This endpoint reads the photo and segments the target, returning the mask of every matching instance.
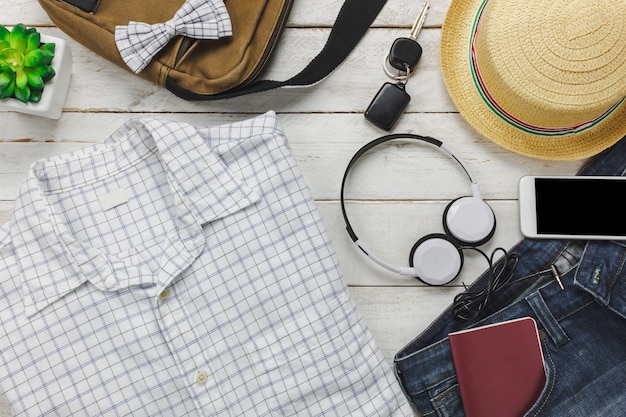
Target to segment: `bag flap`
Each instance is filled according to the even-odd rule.
[[[216,40],[194,40],[177,36],[155,56],[151,63],[138,75],[164,87],[167,79],[186,90],[206,95],[220,93],[251,81],[256,77],[266,62],[276,42],[288,16],[293,0],[227,0],[225,3],[232,22],[233,36]],[[164,22],[171,19],[184,2],[184,0],[101,0],[96,13],[88,13],[58,0],[38,0],[54,24],[68,35],[86,47],[121,67],[129,70],[120,55],[115,42],[115,27],[133,21],[144,22],[150,24]]]
[[[233,36],[213,41],[203,41],[183,42],[176,65],[169,70],[168,78],[183,89],[206,95],[214,94],[247,84],[256,78],[265,65],[285,25],[293,0],[226,0],[226,6],[232,21]]]

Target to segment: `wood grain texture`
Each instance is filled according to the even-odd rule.
[[[2,24],[10,26],[20,22],[68,40],[74,57],[73,73],[63,115],[58,121],[0,111],[0,224],[9,221],[14,202],[31,163],[37,160],[101,142],[128,119],[142,117],[182,121],[197,125],[213,125],[236,121],[275,109],[284,128],[294,156],[315,198],[353,298],[389,362],[400,348],[425,329],[462,289],[462,284],[472,282],[487,266],[481,255],[468,253],[462,274],[448,288],[428,288],[415,279],[399,277],[373,264],[353,245],[347,235],[338,200],[342,174],[355,151],[369,141],[385,133],[366,122],[362,114],[381,84],[390,81],[381,68],[382,60],[396,36],[406,36],[423,3],[410,0],[389,0],[369,31],[350,56],[332,75],[313,87],[280,89],[224,101],[187,102],[111,63],[89,51],[54,27],[36,0],[3,0]],[[427,233],[442,231],[441,216],[448,201],[469,193],[469,182],[456,164],[441,152],[419,143],[396,141],[364,156],[352,172],[346,188],[347,208],[354,229],[381,257],[399,265],[407,264],[408,252],[416,240]],[[497,234],[483,249],[488,253],[498,247],[508,248],[521,238],[518,225],[517,182],[521,176],[532,174],[574,174],[584,162],[554,162],[534,160],[508,152],[480,136],[461,118],[446,91],[439,64],[441,28],[450,0],[433,1],[419,40],[424,52],[416,72],[406,86],[412,100],[394,131],[428,135],[439,138],[463,157],[479,180],[484,198],[492,205],[497,217]],[[334,0],[320,0],[313,2],[295,2],[287,27],[262,78],[285,79],[299,72],[323,46],[342,2]],[[0,396],[0,417],[11,415],[9,407]]]

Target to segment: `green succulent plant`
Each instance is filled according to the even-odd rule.
[[[16,24],[10,32],[6,27],[0,25],[0,99],[13,97],[25,103],[31,102],[35,103],[40,101],[46,83],[52,79],[56,74],[51,64],[55,50],[55,43],[41,43],[39,32],[34,28],[27,28],[22,24]]]

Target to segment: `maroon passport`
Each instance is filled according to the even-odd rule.
[[[537,400],[545,384],[546,376],[541,346],[535,320],[529,317],[513,320],[461,331],[449,334],[449,340],[466,417],[522,417]]]

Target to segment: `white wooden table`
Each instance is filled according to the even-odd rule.
[[[381,66],[383,56],[395,38],[406,35],[424,3],[416,0],[390,0],[366,35],[344,64],[325,80],[313,87],[276,90],[224,101],[188,102],[108,62],[69,38],[54,26],[36,0],[3,0],[0,23],[10,27],[19,22],[39,28],[40,32],[68,39],[74,58],[73,72],[64,112],[58,121],[9,112],[0,113],[0,223],[8,220],[20,185],[31,163],[40,158],[74,150],[103,140],[129,118],[144,117],[184,121],[199,125],[228,123],[275,109],[285,130],[295,157],[315,197],[337,251],[341,266],[351,293],[388,359],[427,326],[463,288],[462,283],[470,283],[486,266],[485,260],[476,253],[467,253],[463,272],[451,285],[441,288],[427,287],[414,279],[397,276],[375,265],[354,246],[346,233],[338,201],[341,178],[350,157],[364,144],[386,133],[369,124],[362,114],[382,83],[389,81]],[[357,233],[378,255],[395,264],[408,266],[408,252],[419,237],[432,232],[442,232],[441,218],[444,207],[452,199],[469,193],[469,182],[456,164],[439,151],[418,143],[394,143],[366,155],[353,171],[346,190],[350,218]],[[407,132],[436,137],[451,147],[465,159],[478,179],[484,197],[495,210],[498,227],[494,237],[483,249],[489,253],[496,247],[508,248],[521,238],[518,225],[517,182],[521,176],[529,174],[574,174],[584,161],[554,162],[531,159],[506,151],[475,132],[458,113],[448,95],[440,72],[439,51],[441,28],[450,0],[431,1],[431,7],[419,39],[424,51],[416,72],[406,86],[412,100],[393,132]],[[342,2],[338,0],[297,1],[264,79],[285,79],[297,73],[321,48]]]

